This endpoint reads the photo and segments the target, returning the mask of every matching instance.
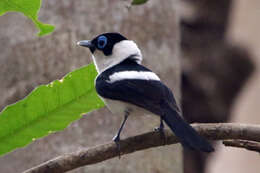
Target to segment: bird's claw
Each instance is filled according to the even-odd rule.
[[[121,158],[120,151],[120,137],[117,135],[113,137],[113,141],[115,142],[117,149],[119,160]]]
[[[156,132],[158,132],[162,130],[160,127],[155,127],[154,130]]]
[[[160,125],[159,127],[155,127],[154,130],[155,132],[159,132],[161,137],[164,141],[164,145],[168,144],[167,143],[167,139],[164,131],[164,127]]]

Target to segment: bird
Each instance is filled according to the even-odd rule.
[[[98,94],[112,113],[120,115],[124,117],[120,127],[113,140],[120,149],[120,135],[129,115],[141,115],[149,113],[160,117],[160,125],[157,129],[161,132],[163,132],[165,122],[177,137],[184,148],[205,152],[211,152],[215,150],[206,139],[198,134],[194,128],[181,117],[181,111],[177,104],[173,93],[160,79],[157,74],[156,74],[141,64],[143,59],[141,51],[133,40],[129,40],[118,32],[102,33],[91,40],[86,40],[78,41],[77,45],[89,48],[98,74],[95,80],[95,87]]]

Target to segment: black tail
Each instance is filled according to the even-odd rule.
[[[205,152],[210,152],[214,151],[214,149],[209,142],[197,133],[188,123],[184,121],[176,111],[169,107],[167,109],[166,107],[165,113],[162,117],[165,122],[175,134],[179,139],[183,146],[193,150],[199,150]]]

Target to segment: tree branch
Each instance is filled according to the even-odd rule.
[[[75,152],[68,154],[62,155],[58,157],[48,161],[36,167],[29,169],[23,173],[46,173],[44,172],[60,173],[68,171],[79,167],[93,164],[107,160],[118,156],[118,152],[116,146],[113,141],[109,143],[105,144],[93,147],[94,148],[87,148],[80,151]],[[229,123],[220,123],[216,124],[194,124],[192,125],[200,134],[208,139],[215,140],[222,140],[235,139],[248,140],[253,141],[260,142],[260,125],[235,124]],[[166,145],[174,144],[178,142],[177,138],[173,134],[170,130],[165,130],[166,142],[161,138],[160,133],[156,132],[151,132],[132,137],[125,139],[120,142],[121,155],[123,155],[137,151],[159,146]]]
[[[258,142],[253,141],[241,140],[225,140],[227,141],[223,141],[223,144],[226,146],[236,147],[240,148],[244,148],[248,150],[253,151],[260,153],[260,143]]]

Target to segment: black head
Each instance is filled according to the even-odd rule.
[[[104,55],[108,56],[112,54],[112,51],[115,44],[123,40],[127,40],[128,39],[118,33],[104,33],[94,38],[93,40],[89,41],[85,40],[83,41],[79,41],[77,44],[81,46],[88,47],[92,53],[93,54],[96,50],[96,49],[101,51],[105,54]]]

